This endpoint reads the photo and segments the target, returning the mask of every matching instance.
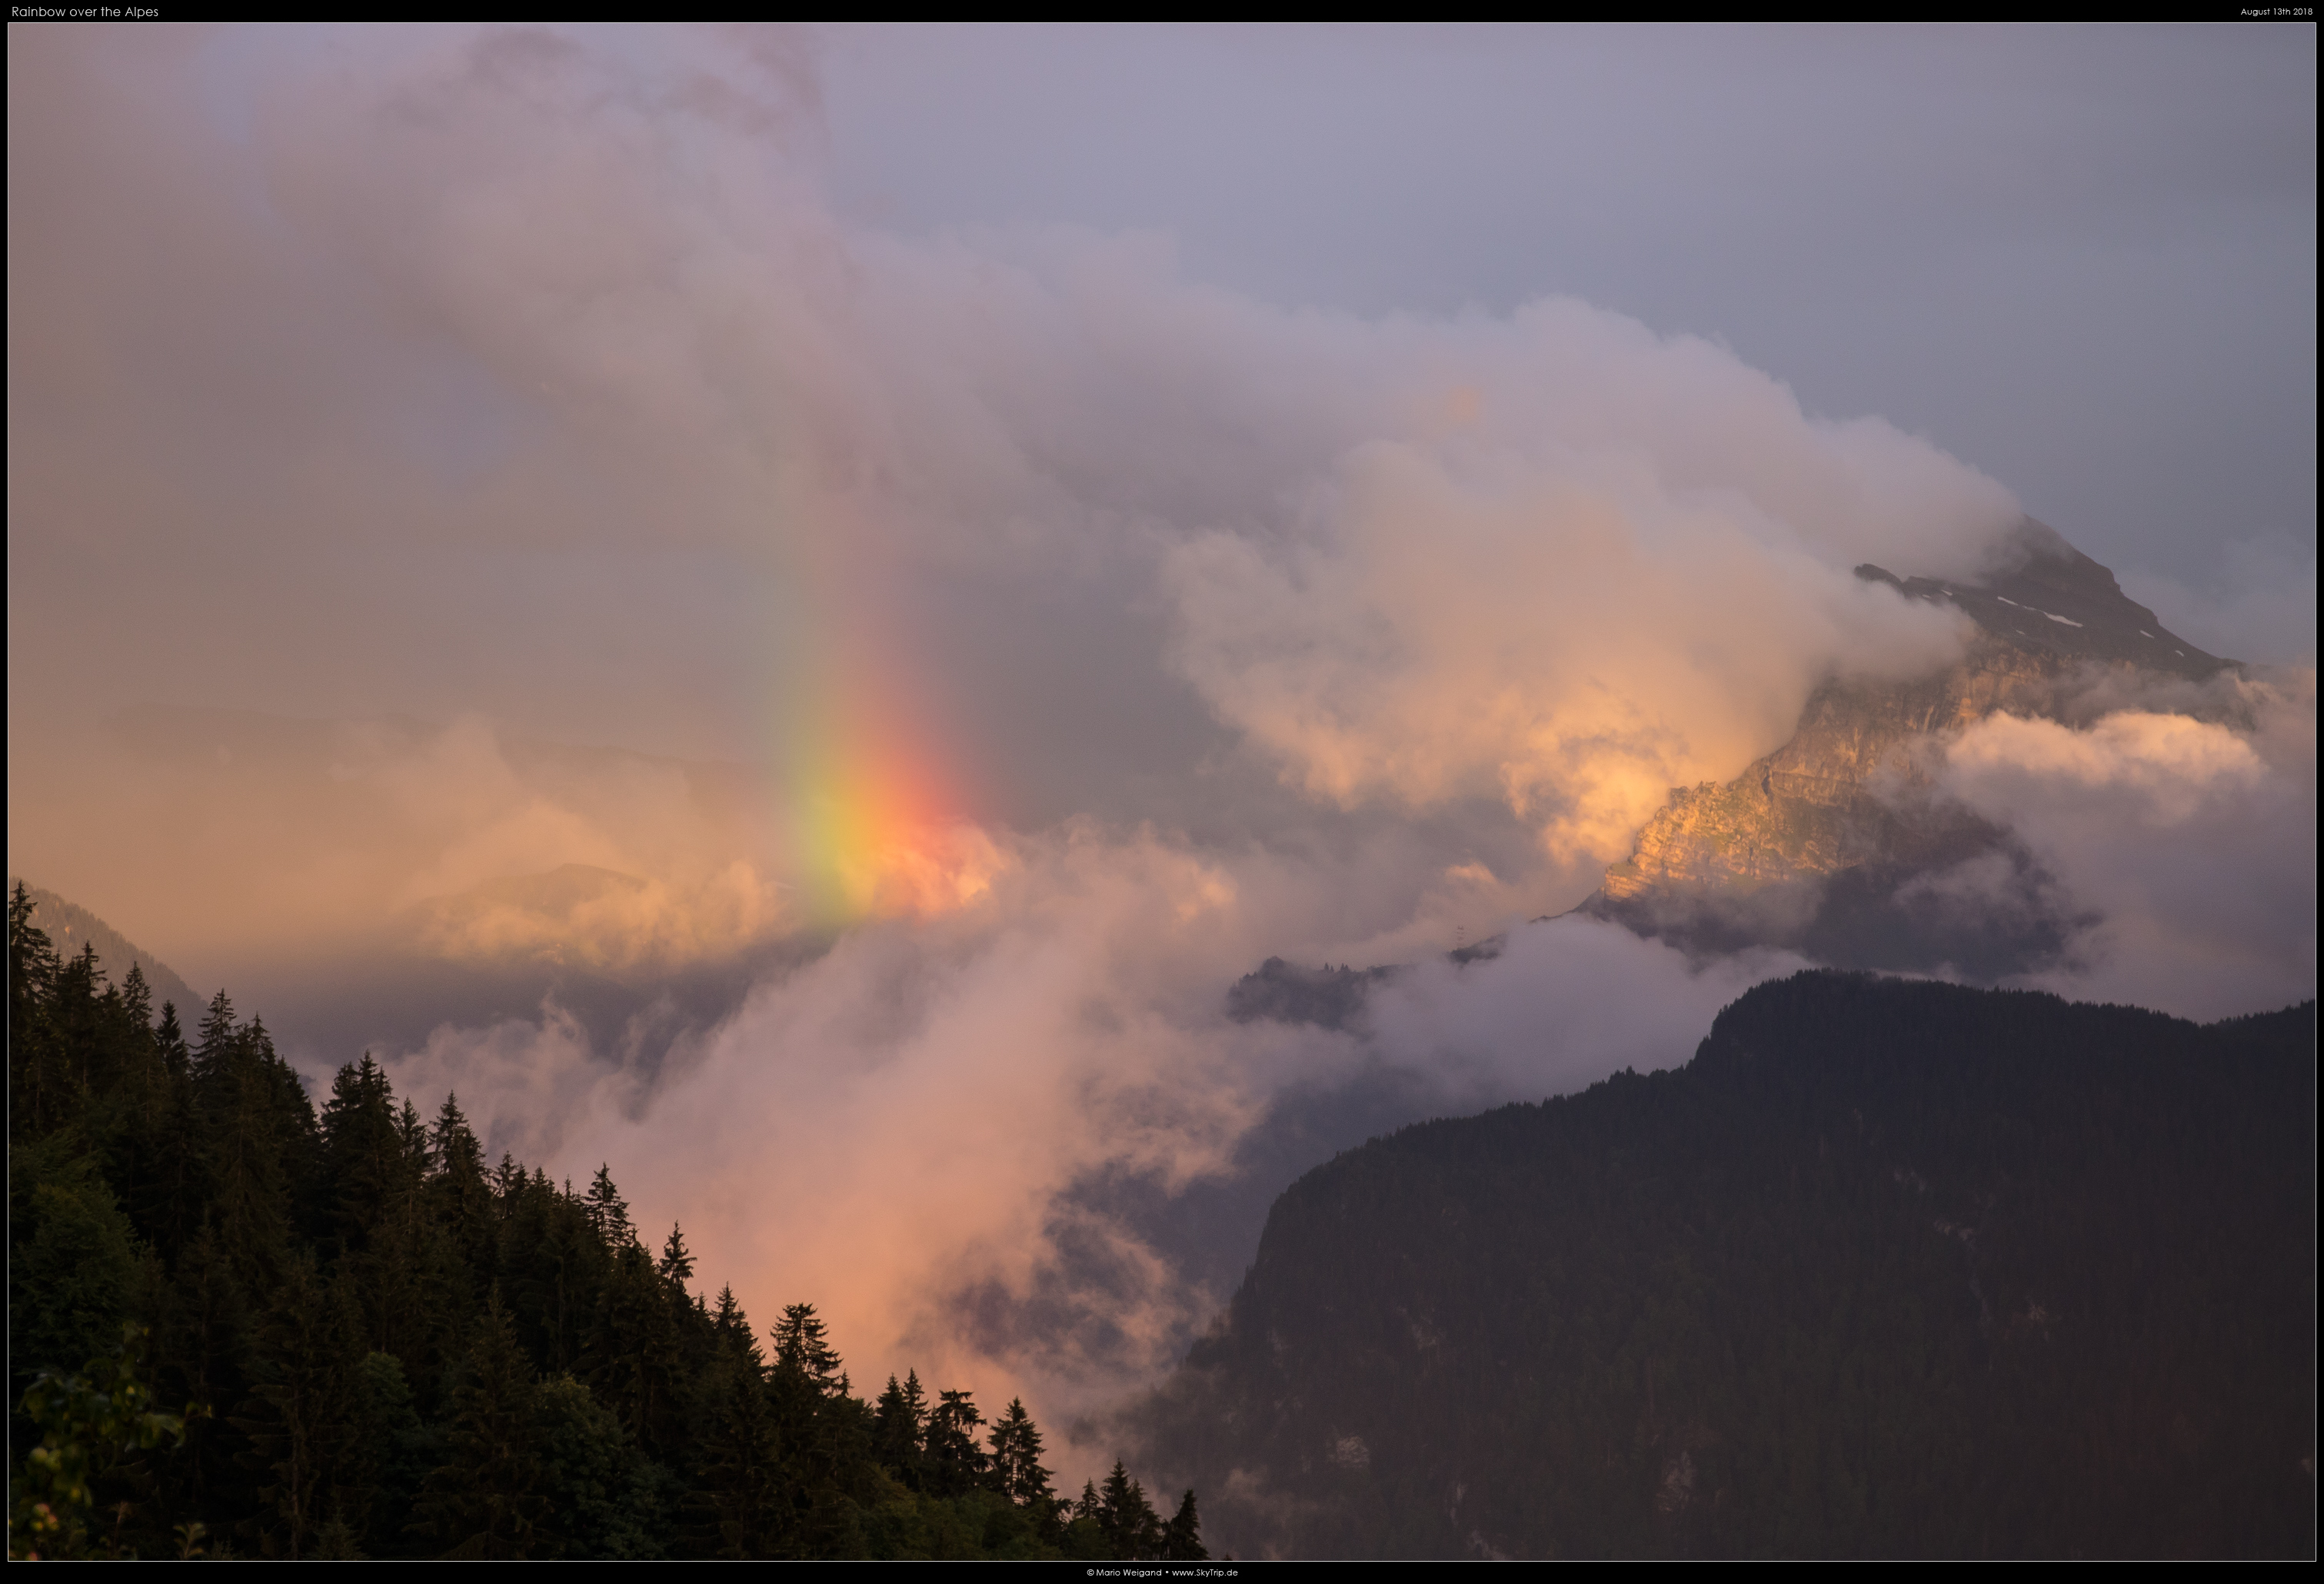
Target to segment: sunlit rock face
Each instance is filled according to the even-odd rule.
[[[2024,971],[2055,959],[2076,921],[2064,916],[2046,877],[2006,833],[1937,792],[1935,777],[1949,737],[1994,714],[2080,723],[2125,693],[2146,686],[2198,683],[2232,665],[2175,636],[2121,591],[2112,572],[2029,518],[2015,538],[2012,557],[1976,584],[1908,577],[1867,564],[1856,575],[1895,586],[1909,599],[1957,607],[1978,626],[1962,661],[1944,672],[1901,683],[1835,678],[1810,697],[1794,738],[1729,781],[1677,788],[1580,911],[1702,951],[1786,944],[1842,966],[1954,970],[1981,978]]]

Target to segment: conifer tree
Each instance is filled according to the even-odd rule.
[[[1162,1524],[1138,1482],[1129,1478],[1121,1462],[1118,1460],[1097,1497],[1096,1519],[1115,1557],[1126,1560],[1151,1560],[1158,1554],[1162,1537]]]
[[[297,1217],[300,1206],[319,1211],[322,1206],[310,1189],[321,1174],[321,1140],[315,1109],[302,1079],[277,1050],[261,1018],[254,1017],[245,1033],[267,1115],[267,1124],[280,1149],[282,1179],[290,1196],[290,1213]],[[302,1229],[309,1236],[319,1229],[309,1224]]]
[[[11,894],[8,906],[10,1028],[26,1027],[52,988],[58,960],[51,937],[30,923],[33,907],[24,883],[20,880]]]
[[[197,1054],[197,1094],[207,1139],[213,1212],[221,1247],[246,1285],[263,1291],[273,1285],[293,1226],[289,1165],[292,1155],[263,1073],[263,1057],[247,1031],[231,1028],[231,1008],[221,990],[205,1024],[203,1045]]]
[[[490,1180],[493,1192],[504,1217],[524,1190],[531,1184],[531,1175],[505,1150],[502,1162],[493,1170]]]
[[[939,1495],[955,1496],[984,1483],[989,1461],[977,1444],[974,1432],[983,1422],[968,1391],[941,1390],[938,1402],[928,1416],[925,1441],[925,1454],[930,1487]]]
[[[721,1337],[738,1331],[748,1337],[749,1329],[746,1316],[732,1291],[731,1285],[722,1286],[712,1312],[713,1324]],[[751,1344],[755,1349],[755,1338]]]
[[[428,1124],[367,1054],[338,1071],[320,1113],[257,1018],[241,1024],[226,991],[212,998],[191,1045],[172,1004],[153,1023],[142,968],[110,988],[90,950],[59,962],[20,889],[11,898],[11,1366],[76,1362],[88,1337],[136,1309],[153,1317],[156,1392],[189,1408],[182,1446],[105,1475],[114,1546],[152,1553],[233,1550],[304,1558],[424,1552],[475,1556],[650,1555],[677,1540],[661,1517],[682,1511],[701,1551],[738,1557],[862,1555],[898,1548],[966,1554],[1100,1545],[1097,1493],[1071,1536],[1058,1527],[1038,1432],[1018,1401],[982,1446],[973,1397],[890,1379],[877,1408],[856,1398],[825,1323],[809,1303],[788,1305],[763,1348],[729,1286],[712,1303],[687,1291],[697,1266],[675,1223],[657,1261],[640,1239],[605,1165],[581,1193],[506,1156],[493,1170],[453,1096]],[[896,1486],[878,1472],[883,1462],[924,1504],[897,1529]],[[983,1487],[1006,1495],[1015,1512],[985,1499],[954,1500]]]
[[[194,1054],[194,1070],[199,1078],[214,1080],[225,1076],[240,1041],[232,1002],[222,987],[208,1004],[199,1026]]]
[[[679,1225],[675,1221],[657,1268],[663,1279],[683,1289],[684,1285],[692,1280],[695,1273],[695,1261],[686,1246]]]
[[[155,1034],[155,1042],[165,1069],[173,1077],[189,1077],[191,1054],[184,1038],[178,1013],[173,1002],[165,1001]]]
[[[9,997],[8,1054],[10,1071],[10,1135],[12,1139],[40,1136],[65,1120],[61,1051],[51,1017],[60,962],[47,935],[31,925],[32,904],[23,883],[20,880],[9,899]]]
[[[711,1418],[697,1473],[698,1507],[708,1516],[715,1555],[738,1560],[764,1559],[779,1553],[791,1515],[781,1437],[764,1379],[749,1354],[730,1350],[712,1381]]]
[[[209,1192],[204,1171],[205,1140],[196,1108],[189,1053],[173,1004],[165,1002],[152,1037],[153,1060],[158,1068],[144,1120],[133,1144],[124,1207],[167,1266],[173,1264],[198,1220]]]
[[[335,1192],[322,1213],[328,1248],[341,1257],[362,1252],[403,1184],[407,1170],[406,1144],[394,1112],[388,1078],[366,1051],[359,1063],[340,1068],[320,1119],[324,1171]]]
[[[825,1325],[809,1303],[788,1304],[772,1332],[775,1368],[807,1382],[817,1395],[831,1396],[844,1394],[847,1386],[839,1355],[828,1344]]]
[[[587,1385],[597,1393],[628,1434],[641,1441],[659,1434],[674,1401],[675,1318],[667,1284],[635,1236],[625,1236],[613,1253],[613,1266],[601,1284],[587,1338]]]
[[[501,1202],[484,1164],[483,1149],[452,1093],[447,1093],[430,1131],[430,1155],[435,1171],[429,1190],[438,1220],[448,1238],[457,1266],[472,1288],[466,1298],[488,1286],[494,1273],[502,1211]]]
[[[602,1163],[586,1195],[589,1224],[609,1248],[616,1248],[634,1239],[635,1234],[629,1218],[626,1202],[622,1198],[610,1176],[608,1165]]]
[[[998,1490],[1046,1522],[1052,1518],[1059,1504],[1049,1483],[1051,1472],[1040,1465],[1044,1441],[1036,1424],[1019,1398],[1013,1398],[1003,1416],[993,1423],[990,1437],[991,1450],[990,1465]]]
[[[466,1559],[515,1560],[530,1555],[548,1506],[536,1489],[540,1474],[535,1436],[533,1370],[518,1344],[514,1328],[496,1290],[492,1293],[467,1357],[466,1377],[454,1398],[449,1459],[429,1476],[418,1508],[417,1527],[441,1546],[441,1555]]]
[[[923,1483],[922,1458],[927,1412],[924,1392],[914,1370],[906,1385],[900,1386],[890,1374],[874,1408],[873,1443],[879,1460],[909,1488],[920,1489]]]
[[[397,1113],[397,1132],[401,1151],[420,1179],[424,1179],[433,1168],[433,1156],[429,1130],[408,1096],[402,1102]]]
[[[60,960],[47,1011],[57,1038],[57,1098],[61,1109],[59,1116],[79,1117],[87,1105],[91,1089],[92,1064],[97,1044],[94,1008],[103,992],[105,977],[92,946],[85,944],[80,953]]]
[[[366,1245],[354,1259],[373,1349],[417,1360],[429,1355],[430,1333],[441,1328],[429,1311],[467,1284],[460,1279],[449,1239],[430,1214],[429,1172],[431,1155],[428,1130],[408,1099],[394,1116],[391,1143],[383,1151],[384,1185],[375,1220],[366,1231]],[[383,1074],[380,1084],[383,1099],[392,1099]]]
[[[152,1022],[152,1002],[150,987],[140,964],[133,961],[121,986],[123,1009],[141,1031],[149,1027]]]
[[[447,1177],[464,1174],[482,1183],[486,1176],[482,1148],[456,1100],[456,1093],[448,1091],[432,1126],[430,1139],[432,1163],[436,1170]]]
[[[792,1303],[770,1331],[776,1352],[768,1377],[789,1478],[794,1482],[793,1519],[786,1543],[798,1555],[845,1555],[853,1531],[854,1505],[871,1460],[871,1422],[862,1404],[852,1397],[840,1357],[829,1343],[825,1324],[809,1303]]]
[[[262,1545],[268,1554],[296,1560],[312,1553],[315,1536],[335,1518],[360,1525],[365,1492],[346,1478],[358,1427],[355,1372],[363,1355],[352,1303],[344,1286],[322,1281],[310,1257],[287,1260],[281,1281],[271,1294],[254,1351],[256,1379],[232,1423],[247,1440],[246,1460],[259,1478]]]
[[[1179,1507],[1163,1532],[1160,1560],[1171,1561],[1198,1561],[1209,1560],[1209,1554],[1200,1542],[1200,1526],[1194,1491],[1187,1489]]]

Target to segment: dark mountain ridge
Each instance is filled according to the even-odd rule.
[[[1758,987],[1725,1010],[1686,1067],[1643,1077],[1624,1073],[1570,1098],[1407,1128],[1312,1170],[1278,1199],[1232,1307],[1141,1414],[1151,1466],[1207,1490],[1210,1530],[1239,1555],[2310,1555],[2314,1548],[2315,1004],[2203,1027],[2139,1008],[2073,1005],[2048,996],[1819,972]]]

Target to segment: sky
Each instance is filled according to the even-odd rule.
[[[1707,336],[1784,381],[1819,415],[1878,414],[2006,482],[2033,511],[2115,568],[2218,590],[2235,552],[2297,567],[2314,554],[2315,35],[2298,28],[978,28],[840,31],[823,58],[835,203],[862,221],[921,235],[1013,225],[1072,225],[1166,237],[1187,273],[1282,305],[1370,313],[1504,313],[1537,296],[1569,293],[1670,332]]]
[[[1797,957],[1697,957],[1569,916],[1674,786],[1726,778],[1783,742],[1820,684],[1922,676],[1962,654],[1962,627],[1849,570],[1974,577],[2029,511],[2103,561],[2181,634],[2253,666],[2201,689],[2129,689],[2073,724],[1995,717],[1945,742],[1938,789],[2016,834],[2080,933],[2034,985],[2211,1018],[2314,994],[2315,51],[2313,30],[14,28],[9,55],[9,863],[269,1021],[315,1074],[371,1046],[423,1107],[455,1089],[492,1143],[581,1179],[607,1161],[644,1222],[682,1218],[704,1269],[758,1313],[812,1297],[864,1381],[905,1365],[1073,1419],[1155,1377],[1226,1295],[1272,1188],[1326,1137],[1573,1087],[1685,1058],[1719,1006]],[[1225,987],[1266,961],[1412,965],[1348,1029],[1231,1020]],[[1500,933],[1500,956],[1460,966],[1443,951]]]

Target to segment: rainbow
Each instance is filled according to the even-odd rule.
[[[835,926],[875,914],[930,910],[943,901],[949,833],[962,823],[933,767],[880,729],[881,712],[859,693],[814,702],[793,724],[786,789],[791,864],[807,922]]]
[[[982,897],[1003,864],[998,847],[969,817],[927,731],[918,729],[904,676],[903,648],[862,578],[844,576],[832,542],[810,546],[798,589],[811,599],[782,622],[773,758],[779,768],[779,823],[798,924],[829,929],[871,916],[944,912]],[[816,514],[841,545],[862,542],[861,525],[840,514]]]

